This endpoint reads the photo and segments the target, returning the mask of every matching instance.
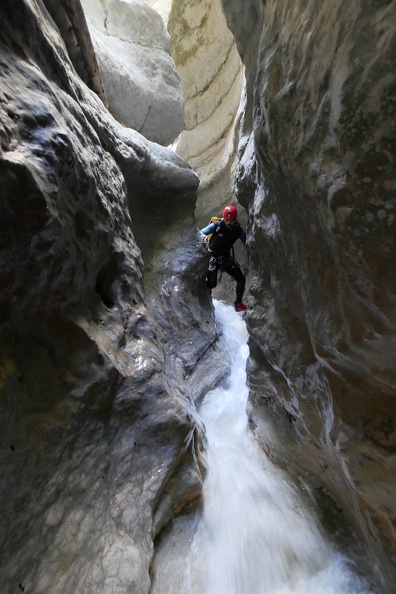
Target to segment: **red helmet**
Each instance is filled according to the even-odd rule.
[[[237,209],[235,206],[229,205],[224,208],[222,215],[224,219],[236,219],[237,217]]]

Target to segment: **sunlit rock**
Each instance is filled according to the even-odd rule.
[[[238,142],[238,112],[243,86],[243,70],[233,37],[227,26],[219,0],[209,0],[193,3],[183,0],[173,1],[168,23],[168,27],[172,40],[172,54],[181,78],[185,99],[185,129],[175,145],[175,150],[192,165],[197,172],[201,181],[196,213],[199,224],[203,224],[226,203],[235,202],[231,173],[236,163],[236,150]]]
[[[227,18],[246,68],[247,88],[247,109],[240,155],[239,198],[250,214],[250,254],[257,274],[251,286],[252,306],[248,316],[251,338],[250,380],[253,406],[252,415],[262,441],[268,443],[268,433],[262,429],[260,407],[273,411],[275,419],[284,419],[283,451],[277,453],[298,471],[308,470],[313,481],[331,493],[366,544],[379,570],[385,591],[393,591],[396,574],[395,392],[395,224],[394,35],[396,15],[393,2],[367,5],[352,1],[347,4],[308,1],[302,5],[283,0],[240,4],[223,0]]]
[[[111,113],[124,125],[140,132],[147,138],[164,145],[169,145],[180,133],[184,127],[183,110],[184,103],[180,80],[171,57],[169,37],[161,17],[143,0],[81,0],[88,20],[91,36],[97,52],[100,68]]]
[[[193,3],[182,0],[169,1],[167,9],[166,3],[153,0],[149,3],[162,13],[171,36],[172,53],[182,84],[185,100],[185,128],[173,146],[176,152],[189,162],[200,177],[200,183],[195,213],[198,227],[206,226],[212,216],[221,216],[224,205],[236,202],[234,183],[236,173],[240,118],[243,111],[240,107],[244,86],[243,67],[232,35],[227,25],[219,0],[207,0]],[[235,283],[228,275],[224,275],[213,296],[233,303],[235,297]],[[246,251],[239,241],[236,248],[236,257],[249,279],[249,271],[246,259]],[[239,219],[244,226],[246,219],[244,209],[239,207]]]
[[[172,3],[172,0],[146,0],[149,5],[160,14],[165,24],[167,24]]]

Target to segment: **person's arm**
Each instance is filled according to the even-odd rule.
[[[214,223],[210,223],[208,226],[200,230],[200,234],[201,233],[204,235],[209,235],[214,233],[215,231],[215,225]]]
[[[244,245],[246,245],[246,233],[242,230],[241,234],[239,238]]]

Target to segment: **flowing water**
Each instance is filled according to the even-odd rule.
[[[246,325],[240,314],[236,314],[231,307],[220,302],[215,302],[216,318],[222,329],[224,349],[229,353],[231,367],[226,385],[215,389],[207,395],[199,411],[206,428],[208,444],[207,456],[209,469],[204,488],[204,514],[197,513],[192,517],[175,520],[173,531],[159,546],[155,561],[157,571],[151,594],[371,594],[370,590],[350,569],[347,559],[333,550],[322,536],[311,511],[306,510],[283,473],[273,466],[256,444],[248,428],[245,410],[248,393],[245,370],[248,353]]]

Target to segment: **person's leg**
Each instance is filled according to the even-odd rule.
[[[211,289],[215,288],[217,285],[217,279],[218,271],[216,258],[212,255],[209,260],[208,269],[207,271],[206,282],[208,288]]]
[[[239,266],[235,260],[230,259],[227,263],[225,270],[232,278],[234,278],[237,284],[236,287],[236,299],[235,304],[241,303],[244,293],[246,280]]]

